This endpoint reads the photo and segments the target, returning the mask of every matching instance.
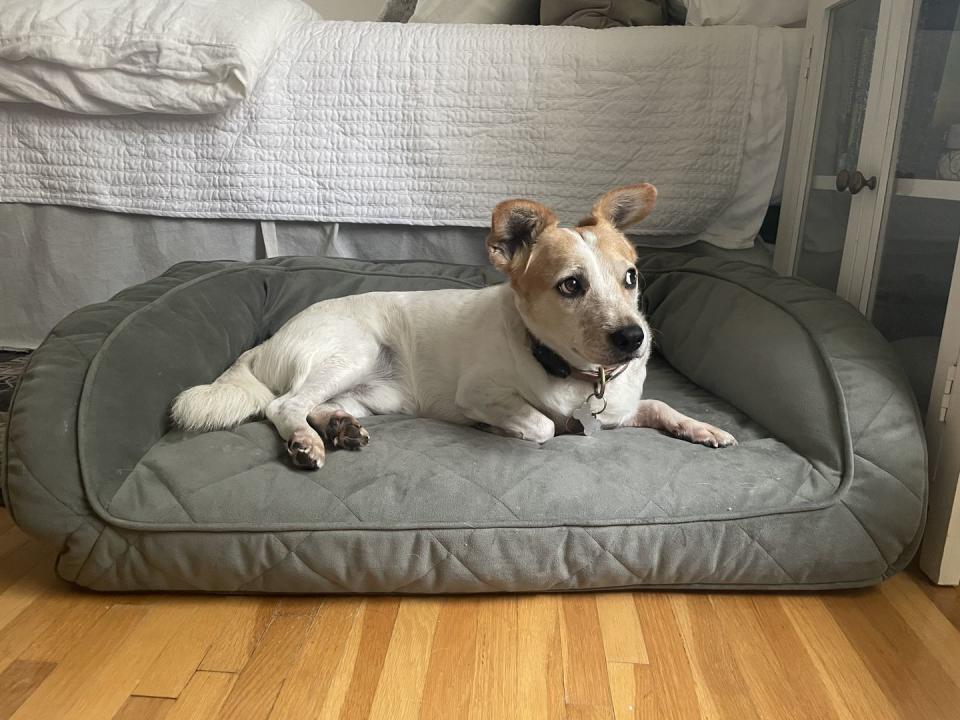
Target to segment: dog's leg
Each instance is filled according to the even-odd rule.
[[[656,429],[678,438],[715,448],[737,445],[735,438],[728,432],[707,423],[693,419],[680,413],[662,401],[656,400],[641,400],[635,416],[623,426]]]
[[[362,375],[362,368],[353,367],[348,371],[344,371],[345,366],[338,363],[328,363],[323,371],[314,371],[297,390],[279,397],[267,406],[266,415],[276,428],[281,437],[287,442],[287,450],[294,465],[306,469],[318,469],[324,464],[325,454],[324,438],[317,429],[327,432],[334,417],[325,410],[338,411],[343,415],[335,422],[336,438],[343,434],[344,439],[330,445],[344,447],[345,440],[353,431],[348,428],[355,426],[363,433],[358,437],[363,438],[365,432],[341,406],[327,404],[331,397],[337,396],[357,381],[358,372]],[[353,420],[353,424],[346,422],[346,418]]]
[[[528,403],[515,392],[488,387],[478,387],[471,385],[462,385],[456,392],[456,405],[466,417],[480,424],[482,428],[499,434],[542,443],[555,436],[555,426],[553,421]]]
[[[290,393],[279,397],[267,406],[266,417],[271,421],[286,444],[287,450],[293,464],[297,467],[305,469],[317,469],[323,465],[325,458],[325,449],[323,439],[306,420],[311,408],[316,406],[317,398],[309,392]]]

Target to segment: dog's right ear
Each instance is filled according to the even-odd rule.
[[[530,200],[517,199],[500,202],[495,208],[492,215],[491,230],[486,242],[488,254],[491,262],[497,269],[508,274],[519,265],[529,253],[537,237],[547,228],[557,222],[553,213],[543,205]]]

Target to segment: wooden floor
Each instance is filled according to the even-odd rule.
[[[442,720],[521,718],[613,719],[634,718],[817,718],[933,720],[960,717],[960,599],[957,590],[933,588],[916,574],[904,573],[874,590],[817,595],[622,593],[450,598],[285,598],[98,595],[77,590],[53,578],[53,553],[25,537],[0,510],[0,719],[120,718],[130,720],[197,718],[437,718]]]

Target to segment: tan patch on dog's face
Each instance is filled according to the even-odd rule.
[[[626,237],[606,221],[570,230],[552,224],[538,236],[524,262],[518,264],[510,275],[511,284],[517,294],[519,311],[528,327],[539,339],[574,364],[614,364],[628,359],[611,345],[609,334],[627,325],[641,325],[649,337],[646,324],[638,308],[638,282],[629,283],[628,274],[635,274],[636,252]],[[574,285],[580,290],[572,295],[563,291]],[[649,346],[646,342],[641,353]]]
[[[553,213],[539,202],[523,199],[506,200],[495,207],[486,244],[491,263],[507,275],[516,294],[518,308],[528,329],[542,342],[576,366],[619,363],[649,352],[649,329],[638,307],[639,281],[635,267],[636,255],[634,248],[621,231],[646,217],[653,209],[657,195],[656,188],[648,182],[612,189],[600,197],[593,205],[590,215],[576,229],[560,228]],[[639,336],[636,326],[640,326],[644,340],[638,348]]]

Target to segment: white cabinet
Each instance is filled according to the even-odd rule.
[[[957,491],[960,474],[960,374],[955,398],[951,395],[960,349],[960,265],[957,251],[960,240],[960,0],[812,0],[808,21],[808,40],[793,131],[774,265],[781,273],[798,275],[830,289],[858,307],[893,344],[906,368],[925,416],[930,454],[931,492],[928,525],[921,553],[921,566],[932,579],[943,584],[960,583],[960,505]]]

